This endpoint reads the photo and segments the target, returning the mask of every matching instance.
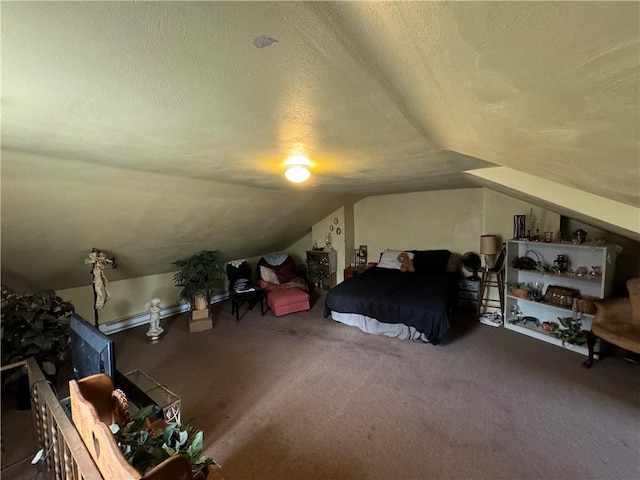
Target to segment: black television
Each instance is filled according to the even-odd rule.
[[[71,337],[71,351],[73,375],[76,380],[95,374],[104,373],[108,375],[113,379],[115,374],[115,358],[114,341],[96,327],[85,320],[77,314],[73,314],[70,321]]]

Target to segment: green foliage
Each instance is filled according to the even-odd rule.
[[[535,270],[537,267],[539,262],[530,257],[525,256],[519,257],[514,259],[512,263],[512,267],[517,269],[526,270]]]
[[[205,250],[186,259],[180,260],[172,263],[182,269],[174,275],[173,280],[175,285],[182,288],[180,295],[182,299],[190,300],[194,296],[210,296],[211,292],[215,289],[217,282],[224,277],[225,273],[224,269],[218,264],[219,250],[207,251]]]
[[[556,269],[551,265],[545,264],[537,253],[529,249],[524,256],[518,257],[513,260],[511,266],[514,268],[522,270],[535,270],[542,274],[551,273],[558,273]],[[531,254],[536,257],[535,259],[527,254]]]
[[[523,290],[531,292],[531,291],[535,290],[535,286],[530,282],[521,282],[519,283],[510,283],[509,282],[508,287],[510,290],[515,289]]]
[[[69,353],[70,333],[70,316],[76,308],[70,303],[65,301],[52,290],[45,290],[34,294],[24,295],[12,295],[7,298],[2,310],[2,323],[3,331],[1,360],[4,366],[33,356],[47,375],[55,375],[57,368],[64,360]]]
[[[585,343],[587,339],[587,332],[582,329],[582,321],[571,317],[558,317],[558,319],[563,328],[555,330],[553,334],[556,338],[561,339],[563,346],[567,343],[577,345],[581,345]]]
[[[147,429],[148,425],[147,417],[152,413],[154,406],[152,405],[139,410],[134,416],[132,421],[122,428],[115,424],[110,426],[122,453],[126,460],[142,475],[172,456],[178,454],[185,455],[190,463],[194,480],[205,479],[209,465],[217,465],[213,459],[203,456],[202,452],[203,444],[203,432],[190,426],[177,423],[170,423],[164,430],[161,435],[155,435]]]

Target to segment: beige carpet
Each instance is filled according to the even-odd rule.
[[[115,334],[118,368],[124,372],[140,368],[182,396],[182,420],[204,430],[206,452],[222,464],[226,479],[301,479],[586,478],[629,479],[640,478],[640,366],[609,357],[588,371],[579,366],[585,357],[516,333],[471,322],[460,315],[447,341],[438,347],[365,334],[322,317],[322,299],[308,312],[275,318],[271,312],[262,317],[256,308],[235,324],[228,301],[214,306],[215,329],[197,334],[188,334],[186,314],[163,321],[167,336],[157,346],[145,343],[145,326]]]

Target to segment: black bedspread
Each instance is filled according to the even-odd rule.
[[[374,267],[339,284],[328,292],[325,302],[324,318],[330,316],[331,311],[343,313],[356,313],[368,316],[385,323],[402,323],[415,328],[426,336],[430,343],[438,344],[449,329],[448,311],[456,296],[458,273],[425,273],[403,272],[397,270]]]

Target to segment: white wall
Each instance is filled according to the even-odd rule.
[[[345,208],[341,207],[323,219],[312,226],[312,242],[308,249],[312,246],[313,242],[317,242],[318,247],[325,247],[325,235],[330,232],[331,236],[333,249],[337,251],[337,272],[336,276],[338,284],[344,280],[344,271],[345,265],[351,262],[352,253],[347,257],[346,249],[345,218]],[[340,234],[337,233],[338,227],[340,230]],[[334,222],[337,218],[337,223]]]
[[[103,312],[99,312],[99,323],[102,324],[130,317],[137,314],[145,312],[145,304],[153,298],[160,298],[162,307],[175,305],[180,303],[179,290],[173,283],[173,272],[109,282],[108,287],[111,297],[105,305]],[[77,313],[89,322],[93,323],[94,317],[92,285],[59,290],[57,294],[74,305]]]
[[[353,234],[353,246],[368,245],[369,261],[376,261],[383,249],[433,249],[444,248],[460,254],[469,251],[479,252],[480,234],[496,234],[505,239],[511,238],[513,215],[518,214],[528,215],[532,208],[536,219],[541,222],[541,231],[547,230],[557,232],[560,227],[560,215],[485,188],[462,189],[375,196],[366,198],[353,205],[353,232],[346,222],[347,217],[351,218],[351,206],[340,208],[312,226],[309,233],[284,250],[290,254],[300,263],[306,260],[306,250],[310,250],[314,241],[320,246],[324,245],[325,235],[333,225],[332,244],[338,255],[337,282],[343,281],[343,270],[353,259],[352,247],[346,248],[349,236]],[[99,316],[100,324],[127,318],[145,312],[145,305],[151,298],[160,297],[163,307],[180,303],[178,288],[173,285],[173,272],[110,282],[111,298]],[[93,322],[93,294],[91,285],[57,291],[58,295],[74,304],[78,313],[89,321]],[[247,258],[254,270],[260,256]],[[339,226],[342,230],[339,236],[336,231]],[[333,223],[335,218],[339,219],[337,225]]]
[[[480,236],[482,232],[483,192],[481,188],[464,189],[398,194],[369,197],[354,204],[355,246],[368,245],[368,261],[378,261],[380,252],[386,249],[447,249],[459,253],[478,250]]]
[[[568,217],[561,217],[561,228],[564,239],[571,239],[574,231],[580,228],[587,232],[587,241],[602,240],[611,245],[615,245],[619,247],[617,250],[615,271],[613,285],[613,296],[627,296],[626,280],[633,278],[640,277],[640,243],[625,237],[601,229]]]
[[[312,232],[309,233],[288,247],[284,250],[295,259],[297,264],[303,264],[306,260],[306,251],[311,249],[312,245]]]
[[[534,205],[497,192],[487,188],[483,188],[483,209],[482,214],[483,222],[482,229],[484,234],[493,234],[498,236],[501,243],[513,237],[513,219],[514,215],[526,215],[528,223],[532,216],[532,236],[535,232],[536,225],[540,224],[540,235],[547,231],[553,232],[555,237],[560,229],[560,215],[550,211]],[[479,240],[475,251],[479,251]]]

